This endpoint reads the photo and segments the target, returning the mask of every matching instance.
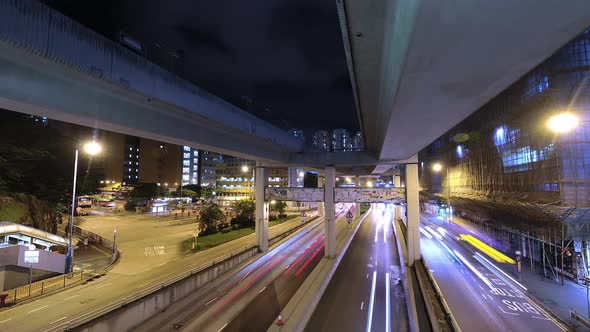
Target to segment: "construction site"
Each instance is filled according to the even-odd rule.
[[[478,225],[493,237],[509,241],[514,250],[518,250],[531,261],[531,266],[542,266],[546,276],[565,277],[582,282],[588,274],[590,223],[590,30],[586,30],[473,114],[421,151],[419,168],[422,200],[430,212],[446,217],[450,212]],[[547,125],[551,115],[557,111],[576,115],[578,123],[575,129],[566,133],[553,132]]]

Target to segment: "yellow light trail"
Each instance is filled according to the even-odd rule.
[[[495,249],[484,243],[478,239],[471,235],[465,234],[460,234],[460,238],[469,243],[487,255],[491,258],[500,263],[506,263],[513,264],[517,263],[514,260]]]

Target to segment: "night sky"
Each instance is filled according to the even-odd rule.
[[[114,38],[120,29],[145,43],[158,43],[172,49],[182,50],[185,56],[183,76],[208,91],[284,129],[296,127],[305,129],[307,138],[311,136],[311,130],[322,129],[346,128],[352,131],[358,130],[358,126],[335,2],[331,0],[221,0],[199,1],[192,0],[166,1],[157,0],[135,1],[112,1],[49,0],[45,2],[88,27],[110,38]]]

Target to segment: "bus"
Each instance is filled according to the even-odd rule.
[[[77,215],[81,216],[88,215],[92,212],[91,211],[93,199],[91,196],[79,196],[76,201],[76,208],[75,210]]]

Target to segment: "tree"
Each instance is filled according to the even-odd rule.
[[[129,197],[135,199],[151,200],[165,195],[165,190],[160,186],[155,183],[140,183],[130,192]]]
[[[283,201],[277,201],[273,204],[270,204],[270,206],[269,210],[270,214],[277,214],[280,216],[285,214],[285,210],[287,206],[287,204]]]
[[[204,207],[201,213],[200,219],[201,225],[202,223],[201,229],[203,229],[202,234],[205,235],[215,233],[217,232],[217,224],[225,219],[224,213],[217,204],[211,203]]]
[[[197,192],[194,191],[189,189],[183,188],[182,191],[182,197],[190,197],[194,199],[198,197]],[[181,197],[181,190],[179,189],[171,194],[173,195],[171,196],[177,197]]]
[[[254,219],[255,207],[255,203],[253,200],[249,199],[243,199],[238,201],[237,201],[232,204],[232,208],[237,212],[238,217],[247,220],[252,220]]]

